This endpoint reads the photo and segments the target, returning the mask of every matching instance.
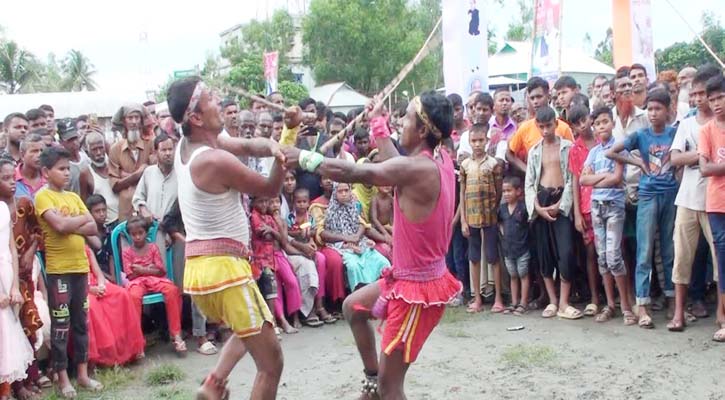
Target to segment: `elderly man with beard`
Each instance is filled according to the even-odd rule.
[[[141,105],[133,104],[122,107],[120,111],[122,118],[122,139],[112,145],[109,151],[109,176],[112,189],[119,197],[119,221],[124,221],[130,217],[133,211],[132,198],[138,183],[146,167],[153,163],[151,159],[153,151],[153,142],[141,140],[141,130],[143,126],[143,109]]]
[[[106,200],[107,212],[106,224],[111,224],[118,220],[118,213],[119,199],[117,194],[113,191],[109,174],[109,168],[106,150],[106,144],[103,135],[96,131],[92,131],[86,135],[85,149],[90,159],[90,165],[81,172],[80,181],[80,195],[84,202],[90,195],[95,194],[100,195]]]

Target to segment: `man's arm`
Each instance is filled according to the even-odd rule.
[[[610,149],[606,151],[605,156],[610,159],[622,164],[629,164],[640,168],[645,174],[649,174],[642,160],[633,158],[627,153],[622,153],[625,148],[625,142],[616,142]]]
[[[50,208],[41,215],[52,229],[62,234],[79,234],[79,230],[88,222],[86,215],[70,216],[64,216],[55,210]],[[94,233],[88,234],[93,235]]]
[[[218,136],[217,143],[220,148],[229,152],[237,156],[244,156],[261,158],[262,157],[277,157],[280,155],[279,150],[279,144],[270,139],[258,137],[259,138],[245,138]]]
[[[509,147],[506,153],[506,161],[517,170],[522,173],[526,173],[527,169],[527,164],[525,163],[516,156],[513,151],[512,152]]]
[[[421,177],[431,176],[436,173],[436,166],[432,163],[412,162],[412,158],[399,156],[380,163],[353,164],[339,159],[325,158],[316,171],[320,175],[328,177],[337,182],[360,183],[377,186],[398,186],[421,181]]]
[[[679,150],[671,150],[671,161],[672,165],[677,167],[684,166],[694,166],[698,165],[699,161],[699,157],[698,152],[694,150],[683,152]]]
[[[94,191],[94,181],[90,170],[91,166],[88,166],[81,171],[79,181],[80,179],[80,195],[83,201],[87,200],[87,199]]]
[[[616,187],[621,184],[623,180],[624,170],[624,165],[620,163],[616,163],[612,173],[599,174],[605,177],[594,186],[597,188],[609,188]]]
[[[226,188],[231,188],[242,193],[248,193],[254,196],[272,197],[279,194],[284,178],[284,170],[278,159],[274,161],[269,177],[266,178],[250,169],[243,164],[231,153],[221,150],[212,150],[201,154],[192,166],[192,176],[196,175],[195,183],[203,189],[209,191],[209,187],[221,184]]]
[[[119,193],[124,190],[137,184],[146,168],[148,164],[143,164],[134,172],[126,177],[122,177],[122,173],[119,165],[115,164],[109,157],[109,177],[114,193]]]
[[[720,176],[725,176],[725,163],[721,163],[717,164],[710,161],[704,155],[700,155],[699,160],[699,164],[701,173],[703,177]]]
[[[145,207],[148,196],[147,192],[148,188],[147,175],[145,169],[143,173],[139,180],[132,198],[132,203],[133,209],[140,212],[142,206]]]

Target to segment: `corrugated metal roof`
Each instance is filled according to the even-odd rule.
[[[147,98],[146,93],[124,93],[100,91],[85,91],[83,92],[64,92],[44,93],[0,95],[0,119],[13,112],[25,112],[33,108],[37,108],[43,104],[51,105],[55,111],[55,118],[74,118],[84,114],[95,114],[100,118],[111,117],[121,106],[130,102],[143,103]]]

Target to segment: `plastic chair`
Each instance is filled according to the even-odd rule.
[[[122,259],[120,241],[121,235],[127,243],[132,243],[131,237],[126,228],[126,220],[115,227],[111,234],[111,241],[114,264],[116,283],[122,286]],[[167,278],[173,281],[173,248],[166,248],[166,262]],[[163,303],[164,299],[162,293],[150,293],[143,296],[143,304],[147,305],[159,303]],[[158,221],[154,221],[148,230],[147,238],[146,239],[148,243],[155,243],[159,227]]]

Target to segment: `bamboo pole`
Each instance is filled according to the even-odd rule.
[[[441,24],[442,18],[439,18],[433,29],[428,36],[422,47],[416,54],[412,60],[406,64],[394,78],[380,93],[381,97],[380,101],[385,101],[408,75],[412,71],[414,67],[420,63],[431,50],[440,44],[440,40],[433,40]],[[351,121],[347,125],[341,132],[331,138],[320,147],[319,151],[323,154],[333,145],[344,140],[347,132],[351,130],[353,126],[361,120],[365,114],[365,110],[359,114]]]

